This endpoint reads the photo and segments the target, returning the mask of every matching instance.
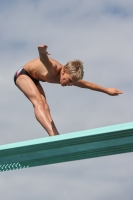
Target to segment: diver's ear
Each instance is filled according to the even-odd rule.
[[[66,70],[63,66],[62,70],[62,74],[63,76],[66,72]]]

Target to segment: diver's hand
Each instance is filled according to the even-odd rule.
[[[48,55],[50,55],[50,52],[47,51],[48,46],[44,44],[45,45],[39,45],[38,47],[38,51],[41,53]]]
[[[113,96],[119,96],[117,95],[122,94],[124,93],[120,90],[113,88],[108,88],[107,90],[107,94]]]

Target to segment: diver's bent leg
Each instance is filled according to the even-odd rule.
[[[24,93],[26,97],[30,100],[34,107],[34,110],[36,118],[40,123],[43,127],[48,133],[51,136],[55,135],[53,130],[52,127],[51,123],[48,117],[44,107],[44,103],[42,99],[41,95],[38,90],[38,89],[31,79],[26,75],[21,75],[17,78],[16,83],[16,84],[20,90]]]
[[[35,116],[38,121],[48,133],[51,137],[52,136],[55,135],[54,131],[51,125],[51,123],[47,115],[46,111],[44,107],[44,102],[41,100],[37,101],[35,102],[37,103],[33,103],[34,110]]]
[[[55,135],[58,135],[59,133],[55,125],[51,115],[49,106],[47,102],[45,93],[40,83],[39,83],[36,85],[40,93],[44,103],[44,107],[48,117],[52,126],[52,129]]]

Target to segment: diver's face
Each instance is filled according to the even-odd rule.
[[[74,80],[71,75],[67,73],[65,68],[62,68],[61,73],[60,80],[60,84],[63,86],[72,86],[74,82]]]

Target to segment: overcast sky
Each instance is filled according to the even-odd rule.
[[[37,45],[42,44],[48,44],[48,49],[51,53],[51,57],[63,64],[70,60],[79,59],[83,61],[85,74],[84,79],[96,83],[105,87],[114,87],[121,90],[125,93],[117,97],[112,97],[103,93],[95,92],[90,90],[73,87],[63,87],[55,84],[42,83],[51,111],[53,117],[60,134],[66,134],[72,132],[85,130],[93,128],[129,122],[133,122],[133,74],[133,4],[133,0],[89,0],[91,1],[79,0],[68,1],[60,0],[50,1],[42,0],[25,0],[21,1],[13,0],[0,0],[0,102],[0,145],[15,142],[28,140],[45,137],[49,137],[47,133],[35,119],[32,105],[13,83],[13,76],[17,69],[18,69],[31,59],[38,57]],[[129,200],[133,200],[133,152],[127,154],[117,155],[58,164],[0,173],[0,198],[4,200],[21,200],[26,199],[53,200],[65,200],[69,199],[76,200],[84,200],[88,199],[95,200],[110,200],[114,199]]]

